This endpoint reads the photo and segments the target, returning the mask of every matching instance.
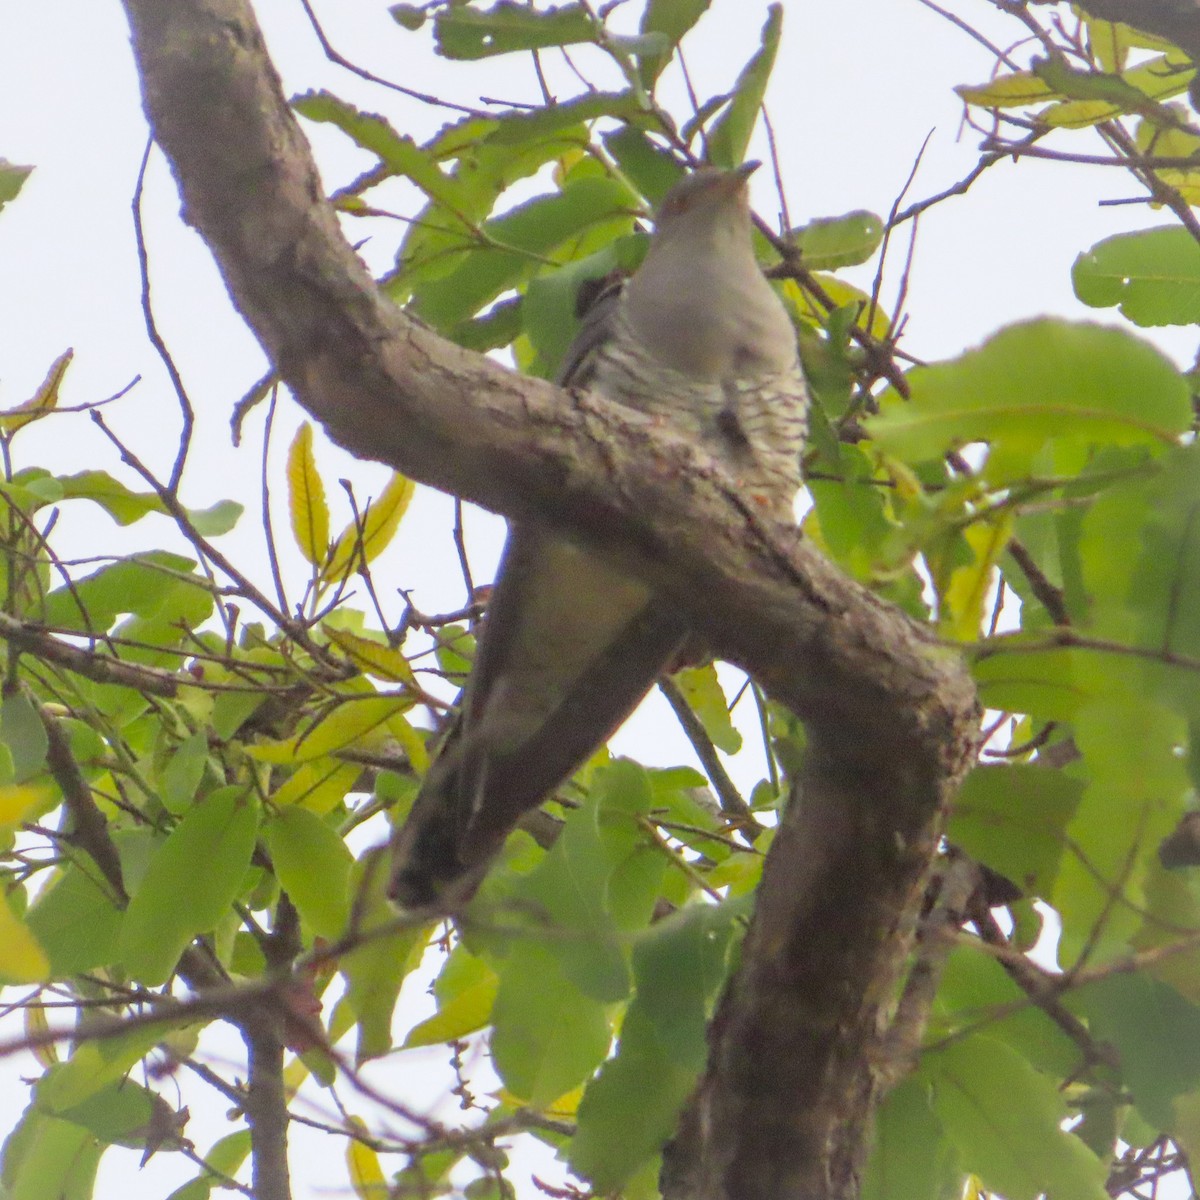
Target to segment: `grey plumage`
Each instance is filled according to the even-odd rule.
[[[395,837],[392,896],[409,907],[451,903],[471,889],[518,820],[566,778],[628,715],[688,638],[687,622],[643,584],[535,521],[512,524],[458,722],[426,778],[408,820]],[[807,396],[790,319],[755,261],[745,183],[753,164],[735,171],[702,169],[675,185],[661,206],[647,258],[627,284],[603,292],[587,314],[560,372],[560,383],[586,388],[664,420],[721,459],[744,491],[777,516],[788,517],[800,482],[799,459],[806,430]]]

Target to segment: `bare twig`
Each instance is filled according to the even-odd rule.
[[[177,494],[190,446],[195,417],[194,410],[177,366],[157,326],[153,311],[149,271],[149,262],[142,217],[142,202],[146,172],[153,143],[153,139],[148,139],[140,165],[131,206],[133,216],[136,246],[141,284],[141,303],[147,334],[168,374],[182,415],[182,424],[176,456],[166,487],[172,495]]]
[[[717,795],[722,810],[735,824],[750,844],[762,828],[728,774],[702,723],[693,711],[677,685],[670,677],[665,676],[659,680],[658,687],[670,706],[701,763]]]

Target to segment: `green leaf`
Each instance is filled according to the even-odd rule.
[[[464,679],[470,672],[476,649],[476,641],[465,625],[450,624],[440,628],[435,635],[436,643],[435,653],[439,669],[452,679]]]
[[[482,888],[477,907],[488,912],[494,907],[533,914],[521,939],[543,941],[545,951],[556,959],[565,978],[583,994],[606,1004],[625,998],[630,982],[623,929],[639,922],[635,914],[640,908],[642,923],[649,919],[662,870],[662,856],[645,848],[637,821],[651,809],[652,797],[645,769],[622,759],[595,773],[588,801],[570,813],[554,846],[532,872],[514,879],[498,875],[492,887]],[[648,855],[656,871],[647,896],[635,871],[630,878],[633,893],[610,897],[615,874]],[[503,958],[495,966],[504,982],[514,968]],[[619,898],[623,911],[620,925],[610,901]],[[517,926],[520,917],[510,917],[506,924]]]
[[[867,261],[875,252],[882,240],[884,229],[882,220],[875,214],[865,210],[858,210],[838,217],[816,219],[793,231],[790,237],[802,256],[806,267],[813,270],[828,270],[860,264]]]
[[[647,89],[652,88],[679,43],[709,8],[712,0],[649,0],[643,13],[640,28],[642,34],[659,34],[665,39],[665,47],[648,51],[640,55],[639,71],[642,83]]]
[[[315,91],[293,98],[292,105],[299,114],[313,121],[333,124],[362,148],[377,156],[381,164],[390,174],[402,176],[412,181],[424,194],[453,208],[461,207],[461,187],[440,169],[435,156],[428,148],[420,146],[410,137],[397,133],[383,116],[362,112],[349,103],[323,91]]]
[[[386,292],[400,303],[411,299],[427,282],[444,277],[458,268],[478,250],[480,238],[479,226],[493,209],[500,195],[516,181],[536,174],[548,161],[561,163],[565,155],[576,158],[591,138],[585,125],[578,121],[570,127],[532,138],[524,137],[525,124],[536,117],[539,127],[547,119],[540,113],[507,115],[502,121],[470,118],[444,130],[426,148],[439,160],[455,157],[453,202],[432,201],[414,220],[404,238],[396,272],[385,283]],[[570,173],[572,177],[586,166],[593,174],[604,170],[592,160],[579,160]],[[511,144],[492,140],[510,129],[519,140]],[[606,239],[598,238],[596,245],[572,246],[574,255],[586,254]],[[464,322],[461,318],[448,322],[447,329],[457,328]]]
[[[1140,326],[1191,325],[1200,322],[1200,247],[1190,233],[1178,225],[1108,237],[1078,256],[1072,268],[1072,281],[1077,298],[1092,307],[1118,307],[1123,315]]]
[[[207,732],[203,730],[191,735],[175,747],[162,773],[159,797],[166,809],[175,816],[181,816],[190,809],[208,762],[209,749]]]
[[[36,706],[26,694],[17,692],[6,697],[0,705],[0,738],[12,753],[13,777],[17,783],[24,783],[43,770],[48,750],[48,737]]]
[[[391,1051],[393,1015],[401,986],[408,975],[420,962],[428,939],[428,928],[411,926],[392,932],[397,926],[396,915],[384,893],[386,868],[378,861],[378,851],[369,851],[352,869],[350,892],[356,896],[357,931],[363,939],[363,945],[340,958],[339,968],[346,981],[346,999],[359,1027],[355,1061],[360,1063]]]
[[[397,23],[406,29],[413,31],[420,29],[427,19],[427,12],[423,6],[403,3],[389,6],[389,13]]]
[[[217,537],[229,532],[235,527],[244,510],[243,504],[230,500],[221,500],[206,509],[187,509],[188,517],[195,531],[205,538]]]
[[[728,952],[734,929],[746,910],[745,902],[726,902],[720,905],[693,905],[651,927],[639,938],[633,958],[637,992],[623,1020],[617,1054],[602,1066],[596,1079],[587,1088],[579,1107],[577,1131],[569,1150],[572,1169],[588,1178],[600,1193],[616,1192],[667,1140],[707,1058],[706,1031],[711,1008],[726,974]]]
[[[281,810],[267,827],[268,845],[277,877],[304,920],[317,935],[333,940],[345,931],[350,915],[349,883],[353,862],[350,852],[335,830],[313,813],[304,808],[293,806]]]
[[[341,761],[332,756],[315,759],[300,766],[271,794],[272,804],[280,809],[296,805],[320,817],[324,817],[338,806],[362,775],[362,769],[355,763]]]
[[[1079,805],[1084,785],[1078,780],[1051,769],[1031,764],[1015,764],[1008,766],[981,766],[969,774],[954,804],[946,835],[952,842],[988,866],[1009,878],[1028,894],[1044,897],[1050,894],[1064,850],[1064,829]]]
[[[57,1114],[74,1108],[121,1079],[168,1034],[170,1024],[139,1027],[117,1037],[78,1045],[67,1062],[53,1067],[38,1086],[37,1101],[39,1108]]]
[[[990,448],[984,475],[994,483],[1029,476],[1035,459],[1049,443],[1077,455],[1094,445],[1170,444],[1190,425],[1191,407],[1186,381],[1164,355],[1151,345],[1119,330],[1044,318],[1008,327],[974,350],[948,362],[910,372],[911,400],[905,401],[891,390],[882,397],[880,414],[866,420],[867,429],[885,451],[910,463],[931,460],[967,443],[986,440]],[[1063,463],[1077,469],[1082,462],[1077,456]]]
[[[896,1200],[899,1196],[926,1200],[958,1200],[962,1193],[961,1172],[957,1170],[955,1154],[931,1109],[929,1089],[916,1079],[910,1078],[903,1081],[890,1092],[876,1114],[874,1137],[861,1192],[861,1200]]]
[[[1028,998],[997,960],[971,945],[959,945],[947,956],[930,1018],[928,1040],[937,1042],[985,1028],[988,1035],[997,1038],[1024,1056],[1042,1072],[1055,1077],[1075,1076],[1084,1066],[1080,1049],[1041,1009],[1027,1003]]]
[[[129,525],[151,512],[163,511],[158,496],[151,492],[135,492],[106,472],[99,470],[90,470],[59,478],[63,499],[86,499],[94,502],[105,510],[119,525]]]
[[[1083,519],[1079,550],[1084,581],[1090,595],[1091,629],[1107,639],[1200,660],[1200,448],[1193,444],[1164,454],[1149,475],[1116,483],[1097,499]],[[1147,684],[1188,711],[1196,711],[1192,671],[1173,672],[1158,664],[1146,664],[1143,671]]]
[[[165,1200],[210,1200],[215,1181],[212,1176],[204,1174],[189,1181],[171,1193]]]
[[[221,1173],[231,1177],[235,1175],[251,1152],[252,1146],[252,1135],[250,1130],[242,1129],[226,1135],[217,1140],[204,1156],[204,1161]]]
[[[615,131],[603,134],[601,141],[626,175],[646,198],[656,205],[660,203],[672,186],[682,178],[685,172],[683,166],[666,149],[651,141],[643,131],[631,125],[627,125]]]
[[[1111,680],[1118,680],[1126,664],[1112,661],[1112,657],[1074,648],[1047,646],[1043,639],[1019,634],[992,639],[987,645],[986,655],[973,661],[972,672],[985,707],[1003,712],[1028,714],[1041,720],[1068,721],[1093,698],[1103,695]]]
[[[6,894],[0,893],[0,983],[40,983],[49,980],[51,970],[47,955],[19,914],[19,901],[24,898],[23,888]]]
[[[986,1186],[1013,1200],[1033,1200],[1044,1193],[1049,1200],[1107,1200],[1105,1166],[1079,1139],[1059,1128],[1069,1114],[1055,1081],[1036,1072],[1022,1056],[998,1039],[974,1034],[924,1057],[919,1074],[932,1088],[934,1112],[965,1169],[979,1175]]]
[[[1068,967],[1087,946],[1092,964],[1123,952],[1140,923],[1140,911],[1146,907],[1145,886],[1158,868],[1157,847],[1178,823],[1192,790],[1187,767],[1178,749],[1187,744],[1186,721],[1140,695],[1137,677],[1115,682],[1108,695],[1078,711],[1072,726],[1089,778],[1081,801],[1066,830],[1072,852],[1064,856],[1049,900],[1062,918],[1059,960]]]
[[[486,139],[491,148],[516,147],[541,141],[555,134],[571,133],[583,125],[605,117],[615,118],[623,123],[636,121],[644,116],[643,110],[635,95],[631,91],[617,92],[593,91],[562,102],[555,102],[539,108],[503,112],[497,115],[495,128]]]
[[[863,448],[851,445],[840,445],[832,437],[823,447],[818,469],[813,474],[829,474],[832,478],[809,477],[809,488],[813,501],[813,510],[804,522],[805,535],[811,537],[846,570],[863,582],[874,582],[882,571],[893,572],[899,565],[893,545],[896,527],[886,508],[885,488],[877,477],[877,468]],[[820,412],[813,412],[814,431],[824,425]]]
[[[1055,92],[1068,98],[1041,111],[1038,115],[1039,122],[1051,127],[1083,128],[1124,114],[1146,112],[1150,107],[1146,100],[1161,102],[1186,91],[1195,74],[1189,59],[1179,51],[1173,49],[1167,53],[1148,60],[1118,75],[1072,69],[1064,58],[1034,60],[1033,69]]]
[[[17,196],[26,180],[33,171],[33,167],[13,164],[4,159],[0,159],[0,209]]]
[[[482,315],[457,324],[447,331],[446,336],[460,346],[483,353],[510,344],[521,332],[522,301],[520,296],[496,302]]]
[[[746,65],[736,81],[728,107],[710,130],[707,139],[709,159],[714,165],[731,168],[742,164],[759,115],[768,82],[774,63],[781,33],[783,6],[779,2],[769,5],[767,19],[762,29],[760,48]]]
[[[1073,100],[1102,100],[1110,103],[1119,111],[1137,111],[1146,97],[1122,77],[1093,70],[1080,70],[1069,67],[1064,59],[1047,58],[1034,60],[1033,69],[1056,93]]]
[[[64,1110],[57,1115],[85,1128],[104,1143],[136,1148],[146,1146],[150,1138],[164,1137],[176,1122],[177,1115],[161,1096],[126,1078],[106,1087],[79,1104]],[[174,1149],[171,1138],[166,1136],[165,1145]]]
[[[606,1005],[586,995],[564,975],[558,958],[544,945],[524,939],[502,962],[499,984],[493,1007],[492,1056],[496,1069],[508,1089],[533,1108],[544,1108],[585,1081],[605,1058],[612,1038]]]
[[[19,1127],[5,1144],[3,1179],[4,1200],[91,1200],[96,1171],[104,1148],[89,1131],[80,1126],[31,1109],[26,1112]]]
[[[591,16],[580,3],[552,6],[539,10],[511,0],[501,1],[487,10],[457,4],[439,12],[435,19],[435,49],[449,59],[472,60],[507,53],[594,41],[596,36]]]
[[[214,597],[201,579],[194,576],[196,562],[161,550],[132,556],[102,568],[68,588],[57,589],[46,597],[43,619],[49,624],[85,632],[110,631],[119,615],[132,614],[144,619],[169,625],[180,623],[189,628],[200,626],[212,613]]]
[[[155,492],[135,492],[106,472],[99,470],[89,470],[70,475],[57,477],[61,494],[54,500],[83,499],[92,501],[102,508],[121,526],[130,525],[150,513],[167,513],[166,507]],[[187,509],[188,518],[197,532],[206,537],[218,536],[231,530],[243,512],[243,505],[225,499],[207,509]]]
[[[59,979],[111,964],[116,959],[116,945],[122,916],[106,885],[99,880],[97,870],[86,858],[79,864],[68,864],[54,883],[41,892],[27,913],[27,924],[48,955],[53,976]]]
[[[361,636],[348,630],[341,630],[328,623],[323,626],[323,630],[357,667],[376,678],[417,687],[417,682],[411,665],[400,649],[389,646],[386,635],[372,631],[368,636]]]
[[[133,975],[146,986],[159,986],[168,979],[192,938],[212,930],[237,896],[248,869],[258,826],[258,807],[238,785],[218,789],[195,805],[174,829],[153,857],[141,886],[133,893],[119,935],[120,956]]]
[[[1158,1129],[1171,1129],[1174,1119],[1173,1098],[1195,1091],[1200,1084],[1200,1010],[1171,987],[1140,973],[1112,975],[1074,992],[1066,999],[1071,1010],[1085,1020],[1093,1037],[1115,1045],[1120,1055],[1122,1083],[1128,1088],[1141,1115]]]
[[[417,285],[413,294],[418,315],[439,330],[465,319],[507,290],[522,285],[536,273],[543,258],[570,242],[571,257],[577,257],[631,231],[637,199],[625,183],[607,176],[586,176],[567,182],[558,194],[537,197],[483,224],[487,243],[460,255],[458,264],[448,271]]]

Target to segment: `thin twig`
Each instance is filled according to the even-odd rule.
[[[326,57],[333,62],[361,78],[426,104],[451,110],[475,117],[487,116],[483,111],[442,99],[436,96],[413,89],[376,75],[346,58],[332,46],[316,16],[309,0],[299,0],[302,6]]]
[[[288,612],[288,601],[278,556],[271,509],[268,466],[270,446],[277,406],[278,382],[270,385],[270,397],[264,427],[260,474],[261,516],[268,555],[268,561],[276,591],[280,611]]]
[[[721,762],[718,754],[702,723],[692,710],[676,683],[668,677],[662,677],[657,686],[671,707],[710,780],[718,798],[722,812],[735,823],[748,842],[753,842],[754,838],[763,828],[754,816],[749,805],[741,795]]]
[[[142,218],[142,203],[145,179],[150,154],[154,143],[152,136],[147,142],[139,169],[131,206],[134,224],[135,240],[141,285],[141,306],[148,337],[168,373],[182,416],[182,423],[176,457],[165,489],[173,495],[177,494],[190,446],[195,419],[194,410],[179,371],[167,346],[158,329],[153,312],[149,271],[149,259]]]

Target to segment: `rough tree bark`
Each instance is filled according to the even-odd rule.
[[[663,1189],[672,1200],[844,1200],[855,1195],[872,1111],[886,1067],[886,1033],[908,959],[915,916],[936,844],[944,806],[974,757],[978,712],[972,684],[957,655],[938,647],[929,632],[842,576],[797,534],[748,510],[717,466],[680,440],[611,404],[520,376],[430,334],[382,297],[340,232],[247,0],[126,0],[149,122],[176,175],[188,218],[211,247],[235,303],[301,404],[349,449],[512,517],[534,513],[641,573],[684,611],[722,656],[743,667],[806,722],[811,744],[805,774],[768,859],[752,929],[711,1031],[710,1064],[668,1157]]]

